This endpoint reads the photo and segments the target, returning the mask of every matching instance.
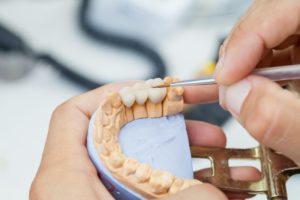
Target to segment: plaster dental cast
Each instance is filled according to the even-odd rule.
[[[298,114],[300,110],[300,104],[298,92],[299,82],[293,81],[286,83],[293,92],[282,88],[277,84],[267,79],[255,76],[247,76],[254,68],[299,63],[299,46],[300,2],[296,0],[256,0],[251,7],[234,28],[220,51],[220,61],[214,74],[219,86],[185,87],[182,96],[184,103],[206,103],[219,99],[222,106],[226,109],[247,129],[249,133],[261,143],[284,154],[300,166],[300,119]],[[87,132],[92,115],[99,107],[100,103],[105,101],[111,93],[124,94],[121,104],[130,105],[131,111],[140,106],[133,98],[130,91],[135,83],[126,83],[107,85],[82,95],[73,98],[59,106],[54,112],[50,124],[48,136],[40,166],[32,185],[30,192],[30,199],[113,199],[113,197],[103,184],[99,178],[97,169],[90,159],[86,145]],[[201,122],[185,121],[190,144],[195,145],[225,147],[226,140],[221,128]],[[235,199],[245,199],[245,196],[235,196],[223,193],[212,185],[197,182],[182,190],[161,197],[161,199],[212,199],[216,200]],[[256,180],[260,178],[260,174],[252,168],[233,168],[230,173],[234,179],[245,180]],[[156,182],[146,181],[148,185],[145,191],[164,193],[169,192],[173,184],[164,184],[160,185]],[[165,180],[178,178],[171,174],[167,173]],[[139,103],[143,102],[145,97],[138,95]],[[139,185],[135,183],[128,188],[137,189]],[[103,163],[109,165],[105,158]],[[129,158],[124,157],[124,163]],[[103,144],[101,139],[98,144]],[[149,95],[145,102],[149,101]],[[144,112],[138,111],[138,115]],[[121,90],[126,87],[130,88]]]
[[[107,188],[115,188],[109,192],[117,199],[131,199],[158,198],[176,193],[193,185],[202,183],[194,178],[191,163],[191,153],[187,149],[189,148],[185,130],[178,126],[181,122],[184,123],[183,118],[163,118],[159,120],[155,120],[152,124],[146,124],[142,120],[136,121],[136,125],[144,127],[142,132],[135,129],[130,130],[142,136],[141,137],[131,134],[129,140],[130,147],[142,155],[138,158],[134,157],[129,157],[123,151],[127,148],[119,143],[119,136],[127,134],[123,132],[118,133],[122,127],[131,121],[143,118],[159,118],[176,114],[183,110],[183,88],[179,87],[175,88],[152,88],[165,83],[168,84],[174,80],[170,77],[166,77],[164,81],[159,78],[143,82],[139,82],[130,87],[124,87],[118,92],[109,94],[104,101],[100,103],[100,106],[90,122],[88,141],[88,148],[90,156],[96,165],[103,181]],[[173,165],[177,167],[174,173],[178,172],[181,177],[177,177],[169,171],[165,171]],[[149,126],[159,126],[157,130],[151,128],[152,133],[148,134],[145,132]],[[101,159],[101,163],[105,165],[109,172],[98,166],[98,159]],[[146,149],[139,146],[138,141],[144,146],[150,143],[150,148]],[[123,187],[117,182],[112,180],[108,173],[112,175],[118,181],[122,183]],[[156,166],[165,170],[153,168],[150,163],[157,163]],[[170,133],[162,130],[161,129],[169,129]],[[93,151],[96,151],[98,155],[94,156]],[[160,163],[166,163],[166,166],[161,166]],[[171,122],[172,126],[165,126]],[[134,195],[130,190],[136,191]],[[143,149],[149,153],[143,153]],[[147,161],[141,164],[141,160]],[[149,159],[142,158],[151,156]],[[92,142],[89,137],[93,137]],[[154,153],[158,151],[159,155]],[[191,178],[185,180],[182,178]]]

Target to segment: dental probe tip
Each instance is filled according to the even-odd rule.
[[[170,87],[170,85],[164,84],[155,86],[151,87],[153,88],[161,88]]]

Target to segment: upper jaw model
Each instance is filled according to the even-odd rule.
[[[103,165],[113,178],[144,198],[160,198],[167,195],[175,193],[195,184],[201,184],[200,181],[193,179],[183,179],[178,177],[167,171],[155,169],[147,163],[141,163],[138,159],[125,155],[123,150],[119,141],[119,132],[123,126],[132,121],[143,118],[159,118],[172,115],[179,113],[183,110],[183,88],[179,87],[171,88],[154,88],[152,87],[165,83],[169,84],[174,80],[170,77],[167,77],[163,80],[159,79],[151,79],[145,82],[139,82],[131,87],[126,87],[122,89],[117,93],[111,93],[101,104],[99,108],[93,117],[91,132],[89,135],[91,135],[90,143],[88,142],[88,148],[94,148],[97,158],[89,152],[95,164],[95,159],[99,159]]]

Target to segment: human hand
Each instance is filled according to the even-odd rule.
[[[114,84],[105,86],[94,90],[82,95],[73,98],[57,107],[52,116],[47,139],[44,150],[40,166],[31,187],[30,194],[30,199],[35,200],[48,199],[46,200],[67,199],[74,199],[78,200],[82,199],[95,200],[103,199],[108,200],[114,199],[109,193],[101,182],[97,174],[97,171],[89,157],[86,146],[86,140],[89,121],[92,114],[96,110],[100,103],[110,91],[115,91],[124,86],[124,84]]]
[[[300,118],[298,114],[300,111],[300,103],[298,94],[283,89],[277,84],[265,78],[254,76],[246,76],[256,67],[264,67],[293,64],[300,63],[299,33],[300,19],[300,1],[296,0],[286,0],[282,1],[274,0],[256,0],[247,12],[236,25],[220,50],[220,59],[215,74],[215,78],[220,86],[219,95],[220,103],[225,109],[229,110],[238,121],[247,129],[250,134],[262,144],[282,153],[292,159],[300,166],[300,156],[299,152],[300,148]],[[298,91],[300,87],[299,81],[292,81],[289,86]]]
[[[48,135],[40,166],[36,176],[31,186],[30,195],[30,200],[43,199],[90,199],[103,199],[108,200],[113,198],[105,188],[98,177],[96,169],[90,159],[86,147],[86,143],[87,131],[90,118],[106,95],[111,92],[116,91],[125,86],[125,84],[112,84],[97,89],[82,95],[73,98],[59,106],[54,112],[51,121]],[[225,147],[226,139],[221,129],[215,126],[201,122],[187,121],[187,127],[191,144],[195,145]],[[189,199],[202,197],[206,199],[223,200],[227,199],[223,193],[211,185],[207,184],[201,184],[176,195],[169,197],[177,199],[185,197],[190,197]],[[258,172],[252,169],[245,169],[232,169],[232,176],[241,179],[256,179],[260,176]],[[205,101],[205,99],[194,98],[188,89],[184,99],[188,102],[201,101]]]

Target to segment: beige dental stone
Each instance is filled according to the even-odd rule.
[[[101,108],[101,106],[100,106],[97,111],[95,118],[94,125],[94,132],[93,136],[94,140],[94,144],[98,145],[99,144],[101,143],[103,136],[103,122],[102,124],[103,115],[105,115]]]
[[[100,118],[102,118],[101,123],[102,121],[102,126],[108,126],[110,124],[110,120],[108,116],[109,115],[107,115],[104,113],[102,113],[102,117]]]
[[[133,121],[134,120],[134,116],[133,113],[132,108],[125,107],[125,116],[126,114],[127,123]]]
[[[102,139],[102,135],[103,135],[102,131],[103,127],[102,128],[101,123],[98,122],[100,121],[99,116],[101,114],[97,114],[99,115],[96,115],[96,117],[94,125],[94,132],[93,136],[94,140],[94,144],[98,144],[97,145],[101,143]]]
[[[113,141],[113,135],[108,133],[107,134],[107,130],[106,133],[103,134],[102,142],[108,143]]]
[[[109,94],[108,99],[111,103],[111,104],[114,108],[118,108],[122,106],[123,106],[121,98],[118,93],[114,92],[114,93]]]
[[[125,111],[125,107],[123,106],[118,108],[119,110],[119,112],[118,112],[113,120],[114,120],[114,127],[118,130],[124,125],[127,123],[127,119]]]
[[[118,131],[115,127],[111,126],[107,126],[103,128],[103,142],[115,141],[114,142],[118,139],[117,138]]]
[[[163,102],[163,116],[166,116],[175,114],[180,112],[183,110],[183,106],[184,104],[182,95],[177,95],[177,89],[180,93],[182,92],[178,89],[174,88],[168,88],[169,91],[167,96]],[[171,94],[171,95],[169,94],[170,92]]]
[[[123,173],[127,176],[134,173],[137,169],[139,166],[139,162],[135,159],[131,158],[127,158],[124,163],[123,168]]]
[[[148,117],[146,107],[144,105],[140,105],[136,103],[132,106],[132,107],[134,119],[148,118],[146,117]]]
[[[166,116],[175,114],[181,112],[183,109],[184,102],[183,101],[183,96],[184,89],[181,87],[168,87],[167,90],[167,94],[165,99],[162,104],[163,110],[163,116]],[[178,79],[174,78],[174,79],[170,77],[166,77],[164,80],[165,84],[169,85],[170,84],[175,81],[178,81]]]
[[[183,105],[184,105],[182,96],[181,99],[177,100],[174,100],[166,98],[165,99],[163,102],[163,116],[173,115],[178,113],[182,111],[183,109]]]
[[[184,182],[182,179],[176,178],[174,182],[172,184],[169,190],[169,193],[172,194],[176,193],[181,190],[181,188]]]
[[[102,107],[102,111],[107,115],[112,115],[113,109],[111,103],[107,98],[106,101],[103,103]]]
[[[158,194],[162,193],[166,193],[172,184],[175,177],[168,172],[163,172],[159,170],[153,170],[153,171],[150,178],[149,183],[152,188],[154,193],[158,193]]]
[[[182,112],[183,108],[183,100],[181,101],[170,101],[166,99],[163,103],[163,116],[166,116],[176,114]]]
[[[110,152],[107,148],[104,148],[106,147],[102,144],[100,144],[97,148],[98,155],[99,154],[105,156],[109,156]]]
[[[115,151],[111,152],[111,153],[109,157],[109,159],[107,159],[109,165],[113,168],[120,168],[123,164],[125,160],[125,156],[121,153],[116,151]]]
[[[202,182],[198,180],[194,179],[190,179],[192,180],[186,180],[189,184],[191,186],[202,184]]]
[[[168,76],[164,78],[164,82],[166,85],[170,85],[173,81],[173,78],[169,76]]]
[[[170,89],[170,90],[168,94],[167,93],[167,98],[171,101],[177,101],[182,100],[182,96],[184,91],[182,87],[173,87],[168,89]]]
[[[112,142],[103,142],[102,144],[103,148],[104,148],[110,153],[115,151],[117,152],[121,152],[121,148],[119,143],[111,141]]]
[[[191,186],[191,185],[189,181],[190,180],[184,180],[184,182],[180,189],[180,190],[184,190]]]
[[[159,103],[156,104],[152,103],[149,99],[146,103],[147,114],[149,118],[158,118],[162,116],[162,105],[163,104]]]
[[[144,182],[148,180],[151,174],[152,170],[151,166],[148,164],[143,163],[143,164],[140,165],[137,169],[135,173],[136,180],[141,183],[142,182]]]

